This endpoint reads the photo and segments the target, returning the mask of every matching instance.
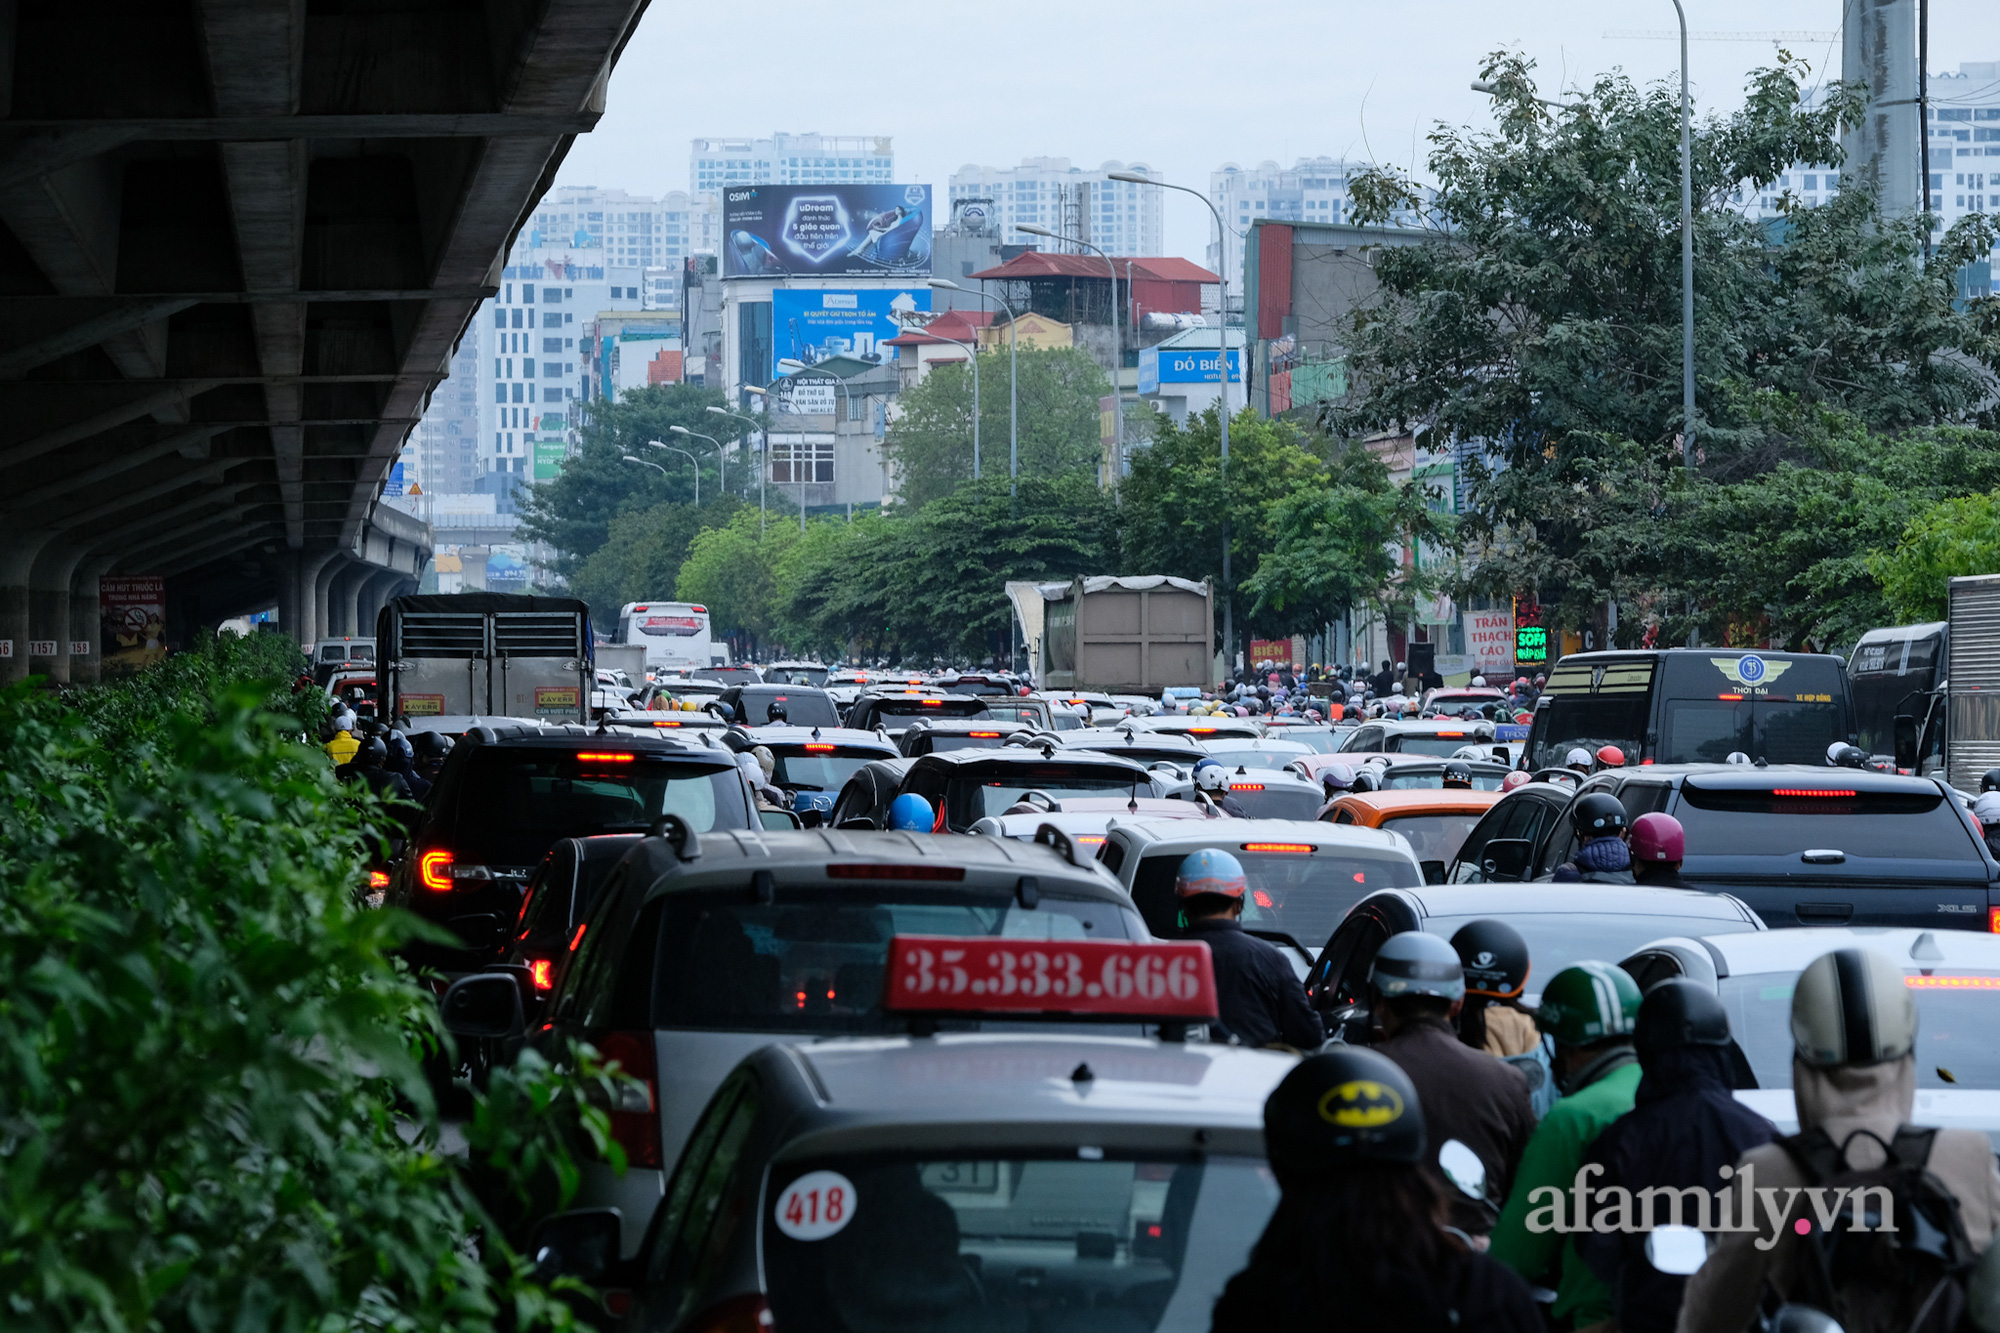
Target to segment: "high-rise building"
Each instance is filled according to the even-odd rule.
[[[691,241],[693,252],[720,253],[720,192],[726,185],[751,184],[891,183],[894,178],[894,157],[891,136],[800,134],[778,132],[766,138],[696,138],[691,141],[689,188],[695,205]]]
[[[1210,198],[1228,226],[1225,238],[1212,236],[1206,252],[1208,266],[1225,275],[1230,283],[1232,310],[1237,309],[1244,270],[1243,241],[1251,222],[1261,219],[1309,223],[1335,224],[1352,222],[1349,182],[1370,165],[1322,156],[1299,159],[1288,169],[1268,159],[1247,170],[1231,162],[1211,173]],[[1391,225],[1416,225],[1419,219],[1414,214],[1393,219]]]
[[[601,249],[607,262],[644,267],[667,266],[678,267],[690,252],[693,200],[683,191],[672,191],[659,198],[630,195],[624,191],[585,187],[557,187],[542,199],[522,240],[529,249]]]
[[[465,332],[453,354],[448,378],[436,386],[404,454],[404,486],[415,483],[427,494],[459,494],[471,492],[482,470],[480,397],[478,368],[482,324],[477,318]]]
[[[1154,187],[1108,180],[1108,173],[1120,170],[1152,175],[1146,164],[1108,161],[1096,168],[1078,168],[1062,157],[1025,157],[1018,167],[1002,168],[967,164],[950,179],[950,204],[954,211],[985,206],[1004,230],[1022,222],[1033,222],[1065,235],[1079,236],[1114,256],[1155,256],[1164,252],[1162,191]],[[1040,248],[1088,253],[1081,248],[1043,240]]]

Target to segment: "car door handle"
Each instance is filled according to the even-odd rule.
[[[1854,914],[1853,904],[1844,903],[1801,903],[1795,904],[1794,912],[1798,919],[1804,924],[1839,924],[1851,920]]]
[[[1801,853],[1801,861],[1810,864],[1842,864],[1846,859],[1844,851],[1839,849],[1807,849]]]

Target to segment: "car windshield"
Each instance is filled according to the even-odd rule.
[[[1984,859],[1959,811],[1934,789],[1878,792],[1834,788],[1817,778],[1811,784],[1794,789],[1734,790],[1706,788],[1691,780],[1683,784],[1675,815],[1684,826],[1688,856],[1795,856],[1809,849],[1839,850],[1851,857],[1971,861]]]
[[[1225,1156],[1126,1155],[1110,1148],[1092,1156],[1006,1153],[976,1146],[952,1155],[841,1157],[786,1162],[772,1170],[762,1252],[773,1325],[790,1333],[858,1333],[862,1330],[1116,1330],[1120,1333],[1207,1328],[1222,1286],[1245,1265],[1279,1198],[1277,1182],[1263,1160]],[[834,1216],[833,1190],[844,1195]]]
[[[1438,860],[1450,865],[1472,828],[1484,814],[1484,809],[1470,812],[1396,815],[1388,818],[1378,827],[1403,835],[1409,842],[1419,862]]]
[[[451,850],[458,863],[527,866],[538,862],[557,838],[643,830],[663,814],[676,814],[698,832],[749,826],[742,782],[734,767],[639,754],[632,759],[594,759],[572,751],[483,747],[471,759],[458,798]]]
[[[1280,734],[1284,740],[1306,746],[1315,753],[1330,754],[1336,751],[1340,737],[1330,729],[1306,727],[1284,728]]]
[[[2000,971],[1952,969],[1948,972],[1905,970],[1905,981],[1916,1001],[1919,1015],[1915,1073],[1918,1088],[2000,1089],[2000,1047],[1990,1037],[2000,1015]],[[1760,1088],[1791,1088],[1794,1045],[1790,1020],[1795,974],[1754,973],[1727,977],[1720,982],[1720,995],[1729,1013],[1732,1033],[1747,1056]]]
[[[1443,768],[1431,769],[1420,766],[1397,766],[1389,769],[1380,781],[1379,789],[1387,791],[1400,790],[1443,789]],[[1499,791],[1507,773],[1503,770],[1489,771],[1476,768],[1472,770],[1472,789],[1483,791]]]
[[[828,747],[817,749],[809,746],[789,751],[774,749],[775,766],[772,781],[779,787],[788,790],[838,791],[867,761],[889,757],[877,751]]]
[[[1628,957],[1646,943],[1672,936],[1696,937],[1757,930],[1756,924],[1747,920],[1668,914],[1617,914],[1586,911],[1520,913],[1498,907],[1492,912],[1426,918],[1423,929],[1448,940],[1468,922],[1499,916],[1521,933],[1528,946],[1531,965],[1526,1003],[1538,1004],[1541,985],[1564,968],[1584,960],[1614,961]]]
[[[1242,923],[1248,928],[1287,932],[1310,949],[1320,946],[1356,901],[1382,888],[1417,886],[1421,881],[1416,868],[1392,852],[1302,841],[1296,844],[1263,844],[1268,847],[1283,846],[1288,850],[1250,851],[1244,843],[1214,843],[1242,863],[1250,890]],[[1135,902],[1153,934],[1163,939],[1186,938],[1173,888],[1180,864],[1194,848],[1184,848],[1143,857],[1131,888]]]
[[[887,949],[892,936],[902,934],[1054,940],[1125,939],[1127,917],[1112,903],[1042,894],[1035,909],[1022,909],[1011,892],[946,891],[905,884],[883,884],[835,894],[815,893],[809,900],[766,904],[746,902],[743,894],[676,893],[665,898],[655,952],[653,1013],[658,1027],[849,1034],[907,1030],[907,1021],[889,1018],[880,1008]]]
[[[1643,693],[1614,695],[1554,695],[1538,709],[1533,734],[1535,747],[1528,766],[1534,769],[1561,765],[1570,748],[1582,748],[1593,753],[1606,744],[1615,745],[1630,756],[1641,753],[1650,697]]]
[[[1445,733],[1427,733],[1391,734],[1385,738],[1384,750],[1391,753],[1418,754],[1448,758],[1468,744],[1478,743],[1481,738],[1470,732],[1461,731]]]
[[[1004,775],[986,771],[953,776],[946,790],[947,821],[954,829],[965,830],[982,818],[1003,814],[1028,791],[1040,791],[1059,802],[1065,797],[1098,797],[1135,794],[1144,798],[1157,795],[1146,775],[1097,767],[1069,766],[1058,762],[1041,765],[1010,765]]]

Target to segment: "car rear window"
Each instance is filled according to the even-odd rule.
[[[989,716],[996,720],[1017,722],[1038,726],[1043,724],[1048,715],[1046,708],[1038,703],[1002,697],[988,697],[983,700],[983,716]]]
[[[1384,748],[1387,752],[1430,755],[1445,758],[1451,757],[1466,745],[1479,743],[1480,737],[1472,732],[1454,732],[1450,733],[1389,735],[1385,740]]]
[[[697,831],[748,827],[741,780],[733,766],[714,761],[691,761],[617,750],[622,760],[591,759],[587,752],[487,747],[472,755],[457,802],[450,849],[461,864],[530,865],[539,861],[557,838],[646,830],[661,814],[676,814]]]
[[[743,891],[673,893],[664,898],[653,961],[655,1026],[676,1028],[850,1034],[907,1030],[907,1020],[891,1019],[880,1008],[888,943],[897,933],[1048,940],[1128,939],[1125,915],[1111,902],[1066,898],[1044,892],[1033,910],[1021,907],[1012,893],[942,890],[904,883],[884,883],[767,904],[747,903]]]
[[[956,829],[965,829],[983,818],[1003,814],[1028,791],[1039,791],[1059,802],[1066,797],[1102,797],[1119,795],[1158,796],[1147,776],[1113,769],[1100,765],[1066,764],[1058,760],[1040,764],[989,765],[984,761],[970,772],[953,774],[946,789],[947,824]]]
[[[1829,745],[1844,738],[1844,709],[1839,703],[1787,701],[1739,698],[1675,699],[1666,700],[1657,759],[1666,764],[1723,762],[1731,752],[1743,752],[1775,764],[1823,765]]]
[[[1002,733],[997,730],[988,732],[954,733],[935,733],[928,739],[930,753],[942,753],[967,749],[988,749],[1001,747],[1004,740]]]
[[[775,766],[772,781],[785,790],[837,791],[868,761],[889,757],[879,751],[828,746],[816,747],[809,744],[802,748],[774,749]]]
[[[1706,788],[1691,780],[1683,783],[1675,815],[1684,826],[1688,856],[1794,856],[1809,849],[1840,850],[1853,857],[1978,861],[1984,859],[1960,813],[1937,791],[1875,792],[1838,788],[1818,779],[1797,787],[1746,790]]]
[[[1255,769],[1241,775],[1231,775],[1227,794],[1243,809],[1244,818],[1314,822],[1325,801],[1323,793],[1316,787],[1304,786],[1287,781],[1263,781]]]
[[[877,700],[873,706],[877,717],[973,717],[985,714],[985,704],[979,699],[927,699],[919,697],[894,697]]]
[[[1915,1069],[1917,1085],[1928,1090],[1955,1086],[1988,1092],[2000,1087],[2000,1046],[1990,1040],[1996,1021],[2000,1019],[2000,971],[1955,968],[1905,972],[1905,983],[1915,999],[1919,1015]],[[1760,1088],[1791,1088],[1794,1044],[1790,1020],[1795,974],[1766,972],[1733,976],[1720,981],[1720,995],[1729,1012],[1731,1029],[1749,1061]]]
[[[1281,769],[1302,756],[1299,751],[1267,749],[1250,746],[1239,748],[1226,748],[1215,746],[1208,749],[1209,756],[1230,767]]]
[[[1398,765],[1389,769],[1380,781],[1380,789],[1384,791],[1430,789],[1443,789],[1443,768],[1433,770],[1415,766]],[[1505,770],[1474,769],[1472,773],[1473,790],[1496,791],[1501,789],[1506,774]]]
[[[739,715],[753,727],[770,722],[769,711],[773,704],[782,705],[784,724],[805,727],[838,727],[839,719],[829,699],[824,694],[799,687],[795,689],[745,689],[739,700]]]
[[[1285,932],[1311,949],[1322,944],[1356,901],[1382,888],[1418,886],[1418,871],[1400,857],[1381,851],[1301,841],[1295,844],[1265,844],[1287,850],[1250,851],[1258,843],[1218,842],[1212,845],[1235,856],[1243,866],[1250,892],[1242,921],[1246,928]],[[1133,880],[1133,898],[1152,933],[1163,939],[1187,938],[1173,889],[1179,866],[1192,849],[1145,855]]]

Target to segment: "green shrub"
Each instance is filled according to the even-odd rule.
[[[303,738],[313,705],[283,682],[296,657],[254,640],[214,640],[122,684],[56,698],[31,685],[0,693],[0,1048],[0,1326],[24,1330],[494,1329],[568,1325],[569,1311],[532,1280],[482,1199],[564,1203],[576,1175],[564,1144],[578,1125],[601,1142],[606,1121],[581,1103],[582,1077],[529,1060],[498,1080],[506,1094],[474,1114],[480,1189],[439,1148],[438,1118],[415,1052],[436,1037],[434,1003],[389,954],[422,925],[405,915],[356,907],[357,848],[376,839],[380,807],[334,782],[326,756]]]

